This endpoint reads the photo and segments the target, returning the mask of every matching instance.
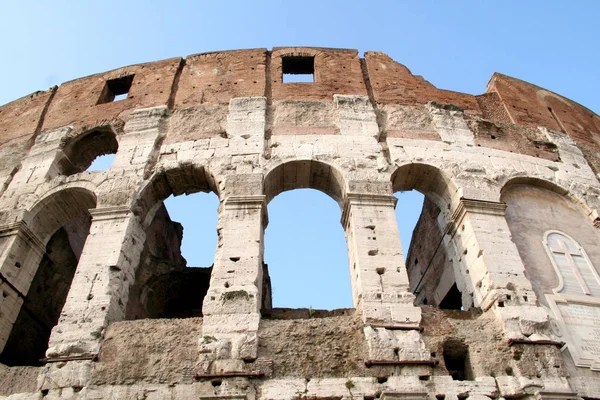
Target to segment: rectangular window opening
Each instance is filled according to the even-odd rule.
[[[130,75],[119,78],[113,79],[107,81],[97,104],[101,104],[119,101],[121,101],[127,98],[133,81],[134,75]]]
[[[314,83],[314,56],[284,56],[282,59],[282,65],[283,83]]]

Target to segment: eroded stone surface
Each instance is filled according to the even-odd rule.
[[[531,84],[495,73],[484,94],[476,96],[439,89],[380,52],[367,52],[362,60],[354,49],[278,48],[209,53],[136,65],[68,82],[47,92],[32,95],[0,107],[0,339],[2,379],[0,395],[13,399],[164,399],[221,398],[238,399],[557,398],[600,398],[600,350],[594,349],[594,332],[600,332],[600,321],[585,320],[589,348],[575,353],[571,322],[556,310],[570,303],[598,307],[600,252],[598,158],[600,118],[576,103]],[[301,188],[321,189],[340,205],[347,242],[354,310],[271,310],[269,269],[263,262],[263,234],[268,222],[267,203],[281,192]],[[217,249],[212,267],[190,271],[180,253],[181,227],[169,217],[162,203],[168,196],[214,191],[220,199]],[[393,192],[418,189],[428,198],[409,250],[399,240]],[[96,155],[117,153],[109,171],[84,171]],[[283,83],[282,73],[313,73],[313,83]],[[32,351],[26,358],[14,350],[21,332],[28,332]],[[547,241],[549,232],[559,232],[568,252]],[[73,277],[59,271],[76,264]],[[51,339],[34,339],[45,329]],[[126,92],[126,100],[111,101]]]

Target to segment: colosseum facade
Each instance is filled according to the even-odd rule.
[[[213,52],[130,66],[66,82],[47,91],[33,93],[0,108],[0,399],[314,399],[600,399],[600,182],[600,118],[589,109],[543,88],[496,72],[480,96],[439,89],[381,52],[367,52],[361,58],[356,50],[294,47]],[[277,194],[302,187],[320,190],[338,202],[347,242],[353,308],[333,311],[272,308],[268,267],[263,261],[263,234],[269,220],[267,205]],[[213,191],[218,197],[218,244],[212,268],[190,270],[181,255],[182,226],[171,220],[163,202],[168,196]],[[395,213],[395,191],[418,190],[426,197],[410,249],[402,248]],[[113,165],[107,171],[87,171],[94,158],[115,153]],[[284,75],[307,75],[312,82],[284,82]]]

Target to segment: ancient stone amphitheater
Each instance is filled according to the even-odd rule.
[[[0,397],[14,399],[474,399],[600,399],[600,267],[599,170],[600,117],[583,106],[538,86],[495,73],[483,94],[473,95],[439,89],[382,53],[320,48],[273,48],[214,52],[131,66],[74,80],[44,92],[37,92],[0,107]],[[311,187],[327,194],[339,203],[347,242],[354,309],[328,311],[272,309],[268,268],[263,262],[263,234],[268,222],[267,204],[282,191]],[[180,253],[181,226],[170,219],[163,202],[168,196],[201,191],[216,193],[220,200],[217,250],[212,268],[188,268]],[[395,215],[395,192],[415,189],[427,198],[409,250],[403,253]],[[107,171],[85,171],[97,156],[116,153],[114,163]],[[286,82],[299,74],[309,82]]]

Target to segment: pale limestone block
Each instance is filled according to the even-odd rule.
[[[41,390],[47,390],[65,388],[70,388],[74,386],[83,387],[87,386],[90,379],[93,366],[91,361],[73,361],[67,362],[51,363],[46,365],[43,371],[38,378],[38,388]]]

